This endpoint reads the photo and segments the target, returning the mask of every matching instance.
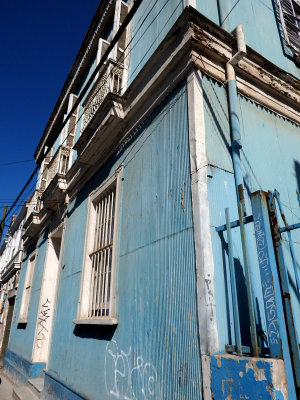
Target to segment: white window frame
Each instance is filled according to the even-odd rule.
[[[82,272],[81,288],[78,306],[77,318],[72,321],[77,324],[116,325],[118,322],[116,310],[116,281],[117,259],[118,247],[119,225],[121,186],[123,175],[123,166],[120,166],[113,175],[108,178],[102,185],[90,194],[88,202],[88,212],[86,229],[85,244]],[[96,224],[96,206],[111,187],[115,187],[115,202],[112,246],[111,279],[109,309],[109,316],[89,316],[90,310],[90,299],[92,282],[91,278],[92,274],[92,263],[91,254],[94,250],[94,244]]]
[[[20,309],[18,323],[27,323],[30,300],[34,273],[36,261],[37,254],[36,250],[29,255],[27,265],[25,279],[23,289]]]
[[[300,0],[277,0],[277,3],[283,31],[285,41],[289,47],[291,47],[294,52],[299,56],[300,50],[300,32],[299,30],[300,26],[299,17],[296,13],[294,7],[296,6],[300,9]],[[295,40],[296,33],[291,30],[288,25],[291,24],[291,20],[294,20],[293,24],[298,30],[298,40]]]

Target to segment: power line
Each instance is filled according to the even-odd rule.
[[[60,134],[70,118],[76,110],[85,94],[91,87],[97,74],[103,65],[108,56],[115,46],[139,7],[142,1],[143,0],[136,0],[133,6],[124,20],[120,28],[114,37],[90,78],[78,96],[75,103],[69,113],[64,120],[57,133],[57,137]],[[117,60],[117,62],[119,61],[134,39],[158,1],[156,0],[145,16],[143,15],[138,19],[138,25],[143,16],[143,20],[136,30],[134,34],[122,53]],[[39,168],[39,164],[26,183],[20,194],[10,208],[6,216],[7,217],[15,206],[24,205],[25,200],[18,203],[18,201],[35,175]],[[155,16],[145,30],[147,31],[161,12],[168,2],[170,0],[167,0]],[[129,56],[132,51],[139,42],[143,36],[143,34],[136,42],[125,56],[124,60]],[[108,80],[116,67],[113,67],[111,70],[102,86],[98,88],[97,93]],[[82,112],[75,124],[74,129],[78,124],[82,117],[84,112]],[[150,50],[150,48],[145,54],[135,69],[139,66],[144,59],[146,55]],[[165,23],[155,40],[167,24]],[[167,22],[169,21],[171,17],[178,7],[177,6]],[[68,139],[68,134],[63,142],[63,143]],[[41,163],[46,156],[46,153],[41,160]],[[119,94],[124,87],[119,89]],[[31,201],[26,204],[33,204]],[[62,203],[61,201],[56,203]],[[153,42],[151,46],[152,48]]]
[[[18,164],[30,162],[34,162],[34,160],[32,159],[28,160],[25,160],[15,161],[4,163],[0,163],[0,167],[5,166],[16,164]]]
[[[84,96],[92,84],[98,72],[104,64],[105,61],[127,27],[137,10],[143,0],[136,0],[124,20],[111,42],[98,64],[95,69],[88,81],[83,88],[78,97],[75,103],[70,111],[67,115],[55,136],[56,137],[60,134],[62,130],[65,126],[72,115],[76,110]],[[9,209],[4,220],[8,217],[15,205],[22,195],[31,181],[39,168],[38,164],[13,204]],[[42,162],[46,155],[46,154],[43,155]]]

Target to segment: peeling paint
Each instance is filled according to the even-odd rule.
[[[257,363],[258,362],[253,361],[249,361],[246,365],[246,373],[248,373],[249,369],[252,369],[254,372],[255,379],[258,381],[261,381],[266,380],[265,371],[264,369],[260,368],[258,368]]]
[[[286,374],[285,369],[285,365],[283,360],[277,360],[279,361],[273,363],[272,366],[272,377],[274,389],[276,390],[275,394],[275,399],[278,400],[276,399],[288,400],[288,387]]]
[[[282,360],[272,359],[265,359],[249,357],[242,357],[226,354],[218,354],[211,357],[211,392],[213,399],[222,400],[238,400],[243,399],[268,400],[288,400],[287,393],[287,383],[284,368],[284,364]],[[283,381],[281,386],[279,380]]]

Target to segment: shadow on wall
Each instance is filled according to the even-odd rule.
[[[297,183],[298,188],[297,188],[299,193],[300,191],[300,164],[299,162],[295,160],[294,162],[295,166],[295,172]]]
[[[248,304],[248,300],[247,291],[243,269],[239,259],[234,257],[234,265],[236,281],[240,325],[242,345],[245,346],[251,346],[250,322]],[[229,344],[233,343],[230,324],[232,316],[232,312],[230,312],[230,305],[231,301],[229,300],[230,290],[228,287],[228,282],[230,282],[230,277],[226,275],[228,275],[227,264],[226,260],[228,260],[228,245],[224,238],[223,233],[219,231],[219,236],[221,241],[222,247],[222,255],[225,289],[226,304],[227,326]]]
[[[245,346],[251,346],[250,322],[248,305],[248,301],[247,290],[243,268],[238,258],[234,258],[234,265],[236,281],[237,289],[237,294],[239,311],[239,315],[241,334],[242,344]]]
[[[76,325],[73,331],[74,335],[81,338],[90,338],[100,340],[111,341],[114,335],[116,328],[116,326],[101,326],[100,330],[98,325]]]

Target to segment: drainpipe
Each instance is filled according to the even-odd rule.
[[[246,46],[244,38],[243,28],[240,23],[235,30],[237,40],[238,52],[226,63],[226,74],[228,89],[228,97],[231,133],[231,148],[235,182],[238,206],[238,210],[240,226],[240,230],[243,254],[245,275],[245,281],[247,289],[248,303],[250,322],[252,349],[254,358],[259,356],[256,330],[256,326],[252,288],[248,255],[249,253],[249,243],[246,239],[244,224],[244,217],[247,216],[244,198],[244,190],[243,177],[241,165],[240,152],[242,148],[240,123],[238,113],[238,101],[236,79],[234,66],[246,55]]]

